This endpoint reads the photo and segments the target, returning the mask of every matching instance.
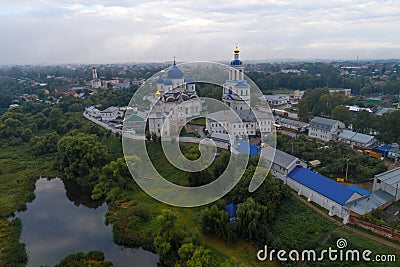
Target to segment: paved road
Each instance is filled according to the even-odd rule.
[[[361,231],[349,225],[345,225],[341,222],[330,216],[310,203],[294,192],[292,192],[292,195],[296,197],[299,200],[306,205],[325,218],[332,222],[339,227],[349,232],[354,233],[360,236],[362,236],[371,240],[387,246],[397,250],[400,251],[400,244],[397,244],[387,239]]]

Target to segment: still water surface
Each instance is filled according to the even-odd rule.
[[[112,229],[111,225],[105,225],[104,220],[108,205],[92,203],[86,199],[80,199],[76,196],[84,196],[77,186],[66,183],[67,193],[62,179],[56,178],[51,180],[43,179],[39,179],[36,184],[35,195],[36,196],[33,202],[27,204],[27,211],[17,213],[16,216],[21,218],[23,226],[21,241],[26,243],[26,248],[29,260],[28,266],[39,266],[44,265],[53,266],[63,258],[69,254],[81,251],[100,250],[104,252],[107,260],[112,260],[117,267],[156,267],[159,257],[155,254],[144,250],[140,248],[136,249],[124,248],[115,244],[112,239]]]

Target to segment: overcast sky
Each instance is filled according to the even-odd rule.
[[[306,58],[335,59],[376,58],[400,58],[400,1],[336,0],[327,1],[300,0],[296,1],[254,0],[225,1],[207,0],[185,1],[100,0],[0,0],[0,64],[100,63],[130,62],[137,61],[171,61],[175,55],[179,61],[216,60],[230,60],[235,44],[239,45],[242,59]]]

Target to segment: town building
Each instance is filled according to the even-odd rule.
[[[139,111],[138,111],[136,106],[134,106],[133,108],[132,106],[132,111],[130,112],[128,117],[124,119],[123,123],[124,127],[124,130],[130,132],[134,134],[144,134],[144,133],[146,126],[146,120],[147,114],[143,112]]]
[[[360,133],[358,133],[348,130],[343,130],[338,136],[338,140],[342,142],[350,145],[354,148],[358,148],[365,149],[372,148],[378,143],[377,139],[373,136]]]
[[[109,107],[102,111],[97,108],[93,106],[86,106],[85,111],[86,114],[100,121],[111,121],[123,116],[123,112],[117,107],[112,107],[114,106]]]
[[[352,112],[353,116],[356,116],[357,113],[364,110],[370,113],[372,113],[372,110],[369,108],[363,108],[356,106],[346,106],[349,110],[350,111]]]
[[[331,94],[338,93],[342,93],[346,95],[346,96],[350,96],[351,94],[351,89],[345,88],[329,88],[329,93]]]
[[[271,163],[271,169],[273,176],[282,180],[286,183],[287,176],[292,170],[298,166],[307,167],[307,164],[296,157],[280,150],[274,148],[270,146],[262,148],[261,156]]]
[[[325,118],[319,117],[315,117],[310,121],[309,125],[309,129],[308,136],[312,138],[320,140],[326,142],[337,140],[339,132],[346,127],[342,122],[336,120]]]
[[[276,94],[272,95],[264,95],[264,98],[271,108],[284,109],[288,107],[289,107],[289,103],[290,95],[284,94]]]
[[[251,136],[255,136],[263,132],[271,132],[272,122],[273,120],[271,115],[256,108],[251,109],[253,110],[237,110],[236,112],[240,119],[240,120],[233,116],[232,113],[227,110],[224,110],[212,113],[207,116],[206,125],[206,129],[211,133],[218,133],[231,134],[236,137],[238,137],[246,135]]]
[[[306,197],[308,201],[312,201],[325,209],[329,211],[329,216],[337,216],[343,219],[344,224],[348,223],[350,216],[350,209],[345,205],[362,197],[362,195],[355,191],[339,183],[321,175],[305,168],[296,166],[287,176],[286,184],[298,193],[298,194]]]
[[[390,149],[388,154],[388,158],[392,159],[396,161],[399,161],[400,157],[400,149],[399,144],[395,143],[394,143],[392,144],[391,145],[392,149]]]
[[[374,180],[373,187],[373,191],[383,190],[385,192],[391,195],[394,199],[396,201],[400,200],[400,167],[393,169],[377,175],[375,175]]]
[[[278,117],[278,118],[276,121],[276,122],[280,127],[282,129],[291,131],[297,133],[305,133],[307,130],[309,125],[307,123],[299,121],[289,119],[285,118]]]
[[[102,87],[102,83],[100,79],[98,78],[97,74],[97,70],[94,66],[92,69],[92,76],[91,87],[95,89],[98,89]]]
[[[395,111],[398,109],[392,108],[379,107],[375,112],[375,115],[381,116],[386,113],[390,113]]]
[[[102,111],[100,111],[101,120],[104,121],[109,121],[114,120],[123,115],[120,111],[119,108],[111,106],[106,109]]]
[[[99,120],[101,120],[100,110],[97,108],[93,106],[86,106],[85,111],[85,113],[89,115],[89,116]]]

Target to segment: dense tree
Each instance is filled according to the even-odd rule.
[[[259,204],[255,202],[253,198],[249,198],[243,203],[239,204],[237,209],[238,225],[238,229],[241,236],[249,240],[256,240],[262,237],[265,233],[267,219],[265,215],[266,215],[268,211],[266,207]]]
[[[118,158],[117,160],[110,163],[102,168],[98,177],[98,182],[95,187],[92,193],[92,198],[96,200],[106,196],[106,201],[126,200],[131,192],[137,189],[137,186],[132,177],[130,173],[126,162],[124,158]],[[139,158],[135,157],[130,157],[129,162],[131,169],[135,168],[136,164],[139,164]]]
[[[57,129],[63,121],[61,121],[63,117],[63,111],[61,108],[55,107],[56,108],[52,108],[49,114],[48,118],[49,126],[53,129]]]
[[[90,185],[94,179],[90,179],[89,175],[93,169],[98,169],[104,166],[109,161],[109,155],[106,147],[99,143],[97,136],[84,134],[80,134],[73,136],[64,136],[58,141],[55,162],[55,166],[58,170],[63,171],[68,179],[76,179],[79,184],[86,186]]]
[[[347,107],[343,106],[337,106],[331,110],[331,118],[343,122],[347,126],[351,123],[353,116],[352,118],[352,113]]]
[[[353,129],[354,131],[366,134],[370,134],[374,127],[375,120],[375,116],[369,112],[365,110],[363,110],[358,112],[356,117],[353,122]]]
[[[34,136],[30,141],[31,152],[35,155],[41,155],[46,154],[53,153],[57,151],[57,144],[60,137],[56,132],[52,132],[42,136]]]
[[[236,232],[235,225],[230,222],[229,221],[228,213],[224,210],[220,209],[215,205],[214,205],[209,208],[204,209],[201,216],[202,226],[202,230],[204,234],[214,235],[218,237],[222,238],[227,241],[232,241],[236,240]]]
[[[86,101],[84,102],[90,105],[100,105],[100,106],[105,108],[111,106],[125,106],[129,104],[129,102],[133,95],[136,91],[138,87],[136,85],[131,88],[119,90],[114,90],[110,89],[104,90],[99,90],[98,94],[90,95]]]
[[[160,260],[164,265],[169,266],[173,266],[177,263],[181,263],[181,255],[184,261],[192,258],[195,251],[193,247],[197,244],[198,238],[194,233],[185,230],[183,226],[177,223],[177,215],[173,212],[169,210],[163,210],[161,215],[157,216],[157,221],[159,226],[157,235],[154,240],[154,245],[156,252],[160,255]],[[199,266],[208,266],[206,265],[196,265]],[[193,253],[191,258],[190,253]],[[185,264],[180,266],[186,266]],[[195,259],[198,257],[196,255]]]
[[[348,98],[344,93],[338,93],[330,94],[327,88],[315,88],[317,89],[307,90],[299,104],[299,116],[301,120],[305,121],[309,120],[310,115],[316,116],[320,116],[329,117],[335,107],[342,105],[351,104],[352,100]]]
[[[378,137],[383,141],[387,143],[393,143],[395,142],[400,143],[400,111],[396,111],[392,112],[383,114],[381,117],[375,119],[376,129],[377,129],[379,133]]]
[[[67,256],[62,259],[59,263],[54,266],[57,267],[65,267],[80,266],[87,267],[91,266],[102,267],[111,267],[115,265],[110,261],[105,260],[104,252],[95,250],[96,251],[89,251],[89,252],[85,254],[84,252],[78,252]]]

